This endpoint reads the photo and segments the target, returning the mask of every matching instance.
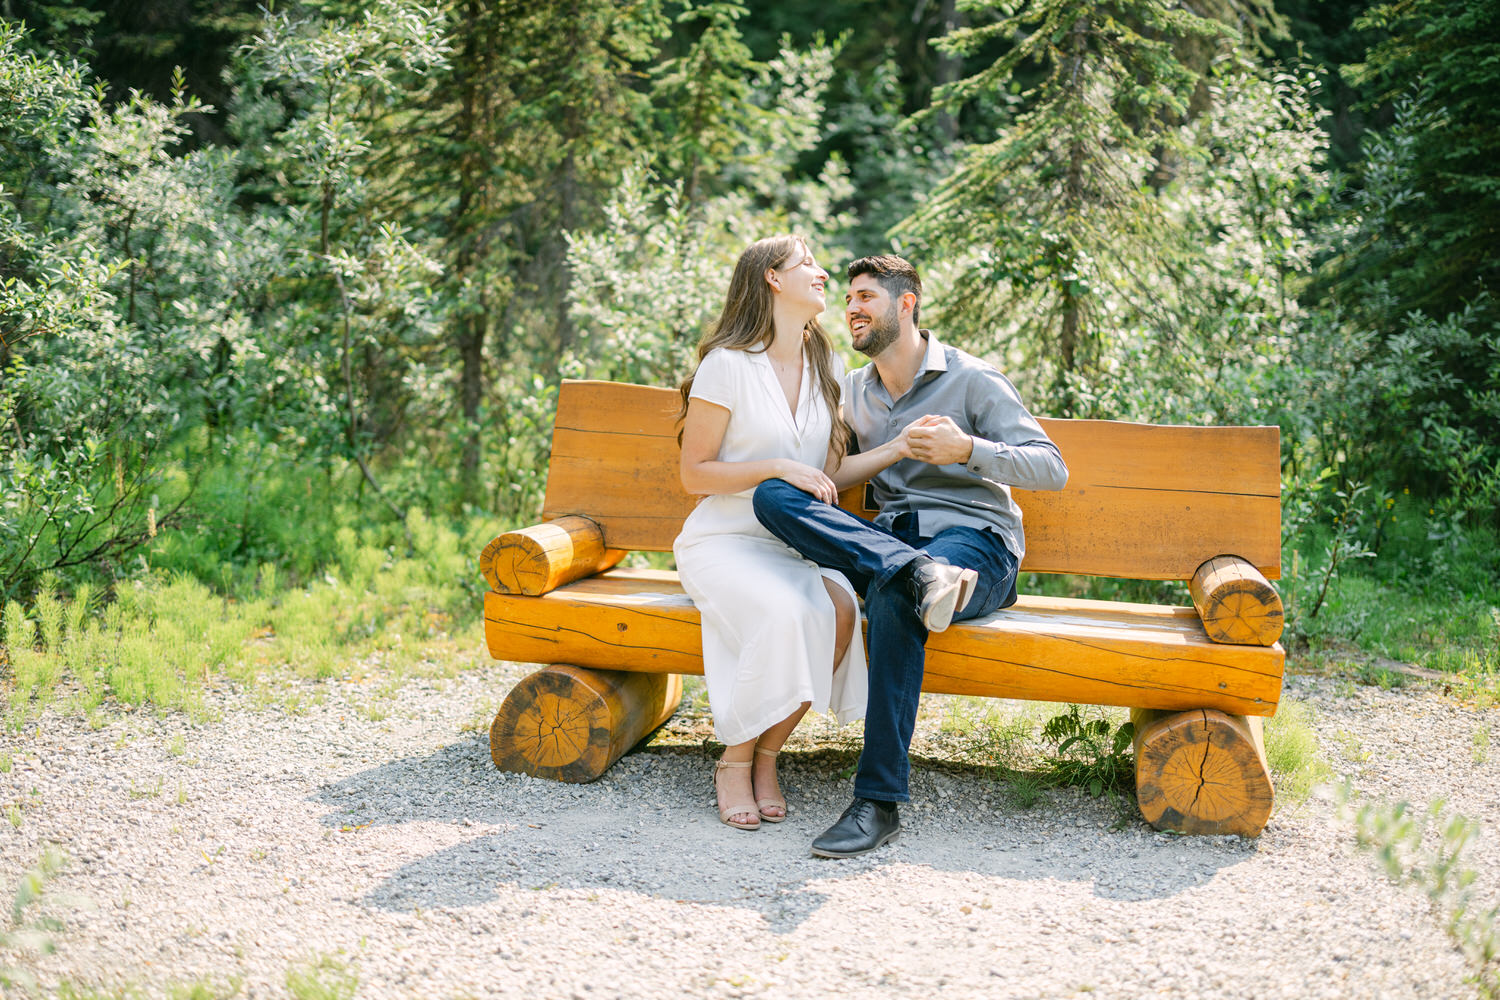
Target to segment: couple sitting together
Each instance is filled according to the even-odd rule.
[[[776,774],[776,754],[808,708],[832,712],[840,724],[864,717],[864,745],[855,778],[853,804],[811,845],[814,855],[849,858],[894,840],[900,828],[897,803],[908,801],[909,749],[918,708],[927,634],[1012,604],[1024,542],[1021,516],[1009,488],[1060,490],[1068,477],[1061,455],[1001,372],[918,327],[921,285],[913,265],[897,256],[865,257],[849,265],[845,315],[854,348],[873,362],[847,374],[818,318],[825,308],[827,276],[800,237],[759,240],[740,255],[721,315],[699,347],[697,369],[682,385],[681,479],[688,493],[705,496],[687,519],[673,547],[682,584],[701,612],[704,668],[716,735],[727,746],[713,773],[720,819],[739,830],[783,821],[788,813]],[[837,507],[837,492],[869,479],[881,513],[871,524]],[[855,594],[863,595],[869,638],[867,670]]]

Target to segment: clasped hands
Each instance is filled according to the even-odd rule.
[[[897,460],[908,458],[937,465],[967,462],[972,453],[973,439],[946,415],[925,415],[910,423],[885,446],[896,449]],[[829,504],[837,503],[837,486],[823,471],[794,461],[782,477],[794,486]]]
[[[926,415],[907,425],[896,440],[904,442],[903,457],[910,457],[926,463],[938,465],[967,462],[972,455],[973,438],[963,431],[950,417],[941,415]]]

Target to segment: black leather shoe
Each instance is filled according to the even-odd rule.
[[[895,839],[901,830],[897,804],[856,797],[836,823],[813,841],[811,851],[813,855],[832,858],[853,857],[874,850]]]
[[[920,619],[928,632],[942,632],[948,628],[954,615],[965,607],[976,590],[977,571],[938,562],[929,558],[921,557],[913,562],[908,580]]]

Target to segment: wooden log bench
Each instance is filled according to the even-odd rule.
[[[1025,518],[1027,552],[1022,571],[1188,582],[1194,608],[1023,595],[1014,606],[930,637],[923,691],[1129,707],[1134,725],[1138,802],[1150,824],[1185,833],[1258,835],[1269,817],[1274,792],[1263,746],[1262,719],[1275,712],[1283,681],[1282,604],[1268,581],[1280,575],[1279,432],[1276,427],[1192,427],[1043,419],[1071,472],[1061,492],[1014,491]],[[549,664],[513,688],[491,725],[491,752],[497,767],[568,781],[591,781],[674,713],[681,696],[680,674],[702,674],[699,615],[671,571],[615,568],[627,551],[668,551],[694,501],[680,487],[674,419],[680,399],[674,390],[605,382],[569,381],[560,389],[542,524],[503,534],[486,546],[479,562],[491,589],[484,599],[488,651],[498,659]],[[868,518],[861,487],[843,492],[840,504]]]

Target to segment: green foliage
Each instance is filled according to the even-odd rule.
[[[1495,179],[1497,120],[1492,94],[1500,80],[1490,40],[1498,11],[1490,0],[1453,3],[1406,0],[1373,5],[1357,24],[1373,38],[1366,60],[1346,73],[1369,97],[1392,108],[1389,127],[1367,136],[1326,241],[1331,251],[1325,279],[1317,288],[1320,309],[1296,353],[1296,368],[1307,374],[1311,461],[1339,468],[1344,481],[1366,481],[1386,490],[1411,489],[1449,516],[1461,515],[1494,528],[1500,507],[1500,311],[1492,294],[1498,274],[1492,246],[1500,215],[1500,188]]]
[[[1494,39],[1500,12],[1493,0],[1397,0],[1371,5],[1358,26],[1382,33],[1362,65],[1350,69],[1351,79],[1367,88],[1373,100],[1388,101],[1414,97],[1405,121],[1397,126],[1413,139],[1395,177],[1404,196],[1371,208],[1379,224],[1365,228],[1367,237],[1350,266],[1354,297],[1371,281],[1387,283],[1393,295],[1392,320],[1416,308],[1433,317],[1445,316],[1497,287],[1500,271],[1494,250],[1495,234],[1500,228],[1500,189],[1494,166],[1500,151],[1500,111],[1493,97],[1500,84],[1500,60],[1496,60]],[[1491,300],[1480,311],[1485,327],[1500,319],[1500,308]]]
[[[367,463],[372,448],[408,419],[423,423],[441,411],[434,370],[444,363],[432,285],[442,271],[428,249],[410,237],[372,179],[403,104],[426,76],[448,67],[443,22],[418,5],[392,1],[376,3],[356,22],[269,14],[263,32],[240,54],[230,127],[246,151],[243,166],[269,203],[252,221],[248,265],[261,271],[243,290],[254,298],[239,307],[251,313],[257,353],[272,361],[266,376],[285,396],[272,396],[261,420],[241,418],[240,426],[277,427],[275,436],[311,458],[355,460],[373,489],[380,490]],[[249,373],[238,364],[226,377],[231,382]]]
[[[838,162],[832,160],[815,182],[796,176],[795,163],[823,137],[824,92],[836,53],[830,46],[816,46],[805,52],[783,51],[761,68],[746,98],[750,109],[734,132],[735,165],[720,180],[732,178],[736,186],[728,193],[693,196],[692,177],[670,178],[676,164],[667,159],[663,176],[647,161],[626,170],[605,211],[604,225],[597,231],[568,233],[571,312],[580,335],[560,366],[566,376],[613,379],[663,385],[676,384],[690,369],[696,345],[721,306],[735,260],[751,240],[779,232],[801,232],[812,241],[815,252],[829,258],[847,250],[834,242],[850,222],[835,210],[835,201],[847,195],[848,186]],[[791,116],[771,113],[776,106],[796,111]]]
[[[22,48],[23,34],[8,21],[0,26],[0,131],[16,138],[0,145],[0,422],[8,430],[0,439],[0,474],[9,484],[0,507],[0,596],[28,590],[42,571],[117,558],[144,540],[156,473],[153,457],[173,419],[174,407],[166,397],[170,363],[139,330],[120,322],[115,292],[130,261],[98,244],[94,221],[108,209],[93,202],[145,193],[161,177],[147,177],[134,186],[112,164],[144,148],[159,150],[176,136],[172,123],[178,111],[138,104],[110,116],[85,86],[83,67],[40,58]],[[89,180],[105,172],[123,182],[108,196]]]
[[[1111,309],[1112,347],[1097,378],[1072,380],[1073,394],[1087,410],[1120,418],[1172,423],[1257,424],[1280,420],[1297,406],[1285,383],[1285,362],[1300,338],[1306,310],[1297,297],[1309,278],[1316,249],[1307,220],[1326,194],[1327,182],[1317,173],[1327,144],[1311,99],[1313,84],[1304,75],[1278,74],[1265,79],[1236,63],[1225,63],[1206,76],[1207,108],[1184,128],[1184,144],[1202,155],[1183,158],[1155,198],[1160,209],[1194,248],[1191,266],[1170,273],[1141,277],[1162,322],[1140,321],[1123,305]]]
[[[652,94],[660,144],[659,162],[664,174],[683,180],[683,198],[689,206],[697,202],[706,179],[718,179],[724,168],[736,159],[746,134],[764,130],[763,120],[772,113],[750,101],[750,82],[766,67],[754,61],[735,24],[749,13],[742,4],[731,2],[685,2],[676,20],[680,31],[697,32],[684,53],[667,59],[654,68]]]
[[[1053,717],[1043,726],[1042,736],[1053,748],[1045,763],[1052,776],[1059,784],[1080,787],[1097,797],[1106,792],[1128,794],[1134,783],[1133,723],[1127,721],[1115,726],[1103,715],[1085,719],[1079,706],[1070,704],[1067,712]]]
[[[860,256],[898,249],[888,233],[912,213],[920,200],[939,182],[949,165],[946,149],[949,142],[938,119],[918,124],[904,122],[906,99],[902,75],[908,67],[889,57],[862,72],[835,77],[830,89],[828,148],[848,165],[849,190],[847,206],[856,220],[848,241],[852,255]]]
[[[1367,141],[1361,186],[1344,197],[1330,305],[1313,315],[1294,351],[1288,393],[1306,397],[1301,412],[1309,461],[1338,466],[1344,480],[1363,480],[1389,489],[1412,488],[1450,513],[1464,512],[1495,527],[1500,507],[1500,317],[1489,291],[1474,291],[1468,300],[1444,299],[1425,311],[1413,311],[1413,293],[1384,271],[1388,262],[1401,256],[1403,241],[1419,246],[1424,259],[1456,261],[1438,251],[1431,236],[1413,230],[1407,215],[1428,216],[1427,197],[1420,188],[1419,164],[1438,113],[1400,101],[1390,130]]]

